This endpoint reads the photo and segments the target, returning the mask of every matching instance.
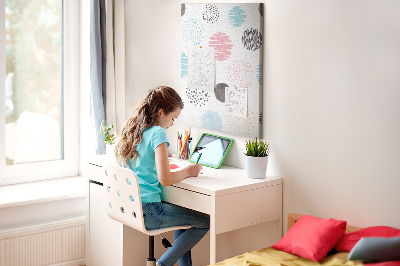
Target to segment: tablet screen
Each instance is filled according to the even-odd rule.
[[[204,165],[217,168],[222,164],[223,160],[231,145],[233,141],[233,139],[226,138],[218,136],[206,134],[203,134],[201,138],[197,144],[191,157],[191,161],[196,163],[201,153],[201,156],[199,162]]]

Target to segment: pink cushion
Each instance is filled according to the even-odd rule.
[[[272,248],[305,258],[312,261],[319,261],[326,256],[328,252],[332,249],[344,233],[346,229],[347,222],[333,219],[323,219],[307,215],[303,215],[288,231],[285,236],[276,243]]]
[[[400,237],[400,230],[391,227],[385,226],[375,226],[373,227],[369,227],[365,228],[349,233],[344,234],[335,247],[335,250],[341,252],[350,252],[358,241],[363,237]]]

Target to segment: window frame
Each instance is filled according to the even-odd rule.
[[[80,19],[80,4],[79,0],[59,0],[63,2],[63,61],[63,90],[62,94],[63,116],[63,122],[61,134],[63,135],[62,149],[64,152],[64,158],[60,160],[36,162],[14,165],[6,165],[5,148],[5,91],[5,74],[6,70],[5,51],[5,22],[0,29],[0,63],[0,81],[0,178],[1,185],[5,185],[71,176],[77,176],[79,168],[79,82],[80,60],[79,61],[80,29],[79,25]],[[0,20],[5,21],[5,0],[0,0]]]

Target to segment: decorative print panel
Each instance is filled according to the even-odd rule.
[[[181,4],[181,29],[182,33],[181,46],[181,94],[185,107],[181,113],[182,123],[252,138],[257,137],[262,138],[262,95],[263,85],[262,78],[263,64],[262,60],[263,34],[263,3],[235,4],[227,4]],[[214,49],[215,62],[213,66],[207,65],[207,75],[196,74],[197,81],[202,77],[214,77],[209,75],[210,71],[215,71],[214,78],[211,83],[214,90],[202,90],[188,83],[188,78],[193,77],[195,71],[201,67],[202,61],[196,61],[196,66],[190,51],[201,49]],[[204,61],[204,66],[208,63]]]

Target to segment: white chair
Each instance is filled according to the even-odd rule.
[[[188,226],[175,226],[152,230],[145,229],[139,184],[136,175],[132,170],[108,163],[104,163],[105,182],[104,183],[106,199],[106,207],[108,216],[111,218],[143,233],[149,235],[149,257],[147,260],[147,266],[156,266],[156,260],[154,257],[154,236],[163,233],[174,230],[191,228]]]

